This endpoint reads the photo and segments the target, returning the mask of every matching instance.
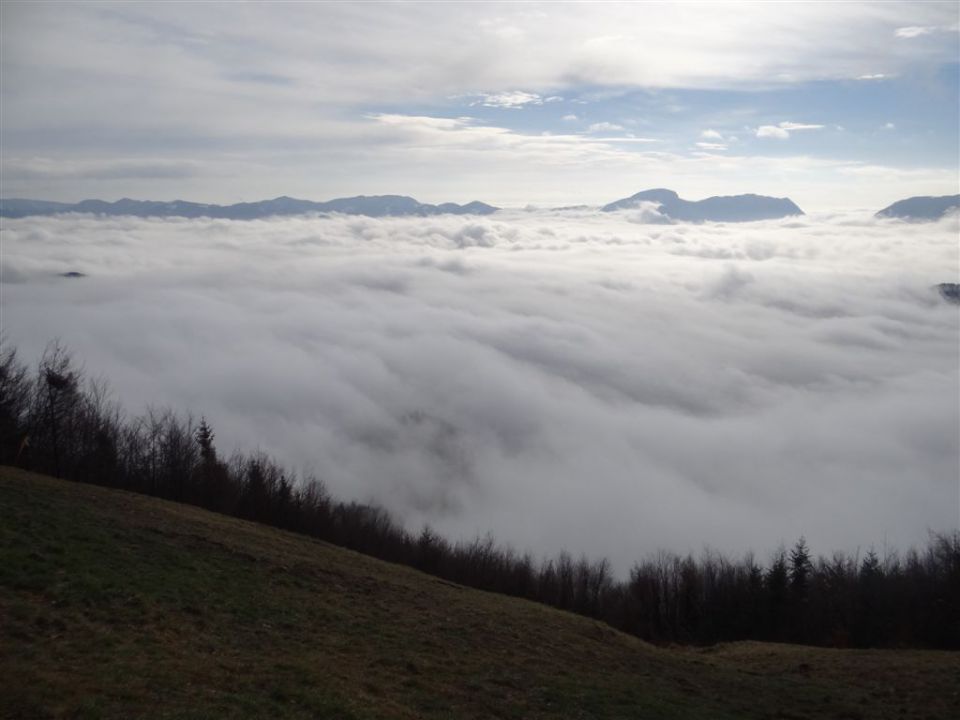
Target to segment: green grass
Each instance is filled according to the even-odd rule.
[[[960,655],[920,651],[843,651],[744,642],[704,649],[658,649],[594,621],[519,600],[468,589],[296,535],[146,497],[60,481],[3,467],[0,471],[0,716],[12,718],[261,718],[864,718],[960,718]]]

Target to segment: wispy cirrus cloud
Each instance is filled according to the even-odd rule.
[[[911,39],[924,36],[929,35],[937,31],[938,27],[910,26],[897,28],[894,33],[895,37],[906,39]]]
[[[779,122],[779,127],[789,131],[800,130],[812,130],[825,128],[825,126],[821,124],[798,123],[792,122]]]
[[[380,113],[367,116],[372,120],[385,125],[409,128],[421,128],[427,130],[451,131],[469,127],[474,121],[472,117],[464,116],[452,118],[419,115],[419,116],[394,113]]]
[[[816,124],[798,123],[785,121],[775,125],[763,125],[758,127],[755,132],[756,137],[761,138],[789,139],[791,131],[815,130],[822,129],[826,126],[820,124]]]
[[[518,109],[528,105],[541,105],[547,102],[556,102],[563,99],[557,96],[544,97],[536,93],[517,91],[495,93],[487,93],[469,97],[477,97],[469,104],[495,108],[505,108]]]
[[[590,124],[587,129],[588,132],[595,133],[604,132],[621,131],[625,129],[622,125],[606,121],[603,121]]]

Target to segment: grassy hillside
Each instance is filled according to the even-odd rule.
[[[523,601],[468,589],[299,536],[159,500],[1,468],[0,477],[0,717],[155,718],[257,717],[326,718],[935,718],[960,717],[960,654],[916,651],[835,651],[792,646],[741,643],[702,649],[658,649],[588,619]]]

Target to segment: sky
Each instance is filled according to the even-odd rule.
[[[486,534],[540,556],[566,550],[610,559],[619,575],[657,549],[697,553],[707,546],[736,556],[752,549],[760,560],[804,534],[814,553],[903,550],[926,542],[928,531],[960,529],[960,314],[932,286],[958,280],[958,215],[931,224],[878,219],[869,212],[828,213],[749,223],[656,224],[648,207],[637,211],[511,211],[483,217],[377,218],[331,215],[244,221],[66,215],[3,221],[2,306],[4,338],[32,365],[52,338],[59,338],[90,376],[104,378],[127,411],[136,415],[152,405],[205,416],[215,430],[219,452],[264,450],[295,471],[316,473],[339,498],[384,504],[414,532],[427,522],[452,540]]]
[[[7,1],[0,5],[0,196],[69,201],[98,197],[233,203],[286,195],[316,200],[361,194],[406,194],[425,202],[483,201],[505,207],[601,204],[653,187],[670,187],[689,199],[748,192],[791,198],[808,212],[880,208],[907,196],[956,194],[958,187],[960,11],[956,2],[713,3],[44,3]]]

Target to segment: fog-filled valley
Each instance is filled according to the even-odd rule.
[[[3,318],[5,337],[31,364],[56,337],[135,414],[152,404],[205,416],[215,430],[220,451],[261,449],[297,471],[316,473],[337,496],[382,504],[413,530],[427,522],[450,540],[484,533],[538,555],[564,550],[609,558],[621,576],[641,554],[657,549],[765,553],[804,534],[815,552],[924,543],[929,531],[955,528],[957,511],[960,316],[933,286],[956,281],[958,217],[918,224],[872,218],[866,211],[740,224],[655,224],[652,209],[615,213],[592,211],[505,211],[486,217],[385,218],[322,216],[259,220],[99,218],[83,214],[3,221]]]

